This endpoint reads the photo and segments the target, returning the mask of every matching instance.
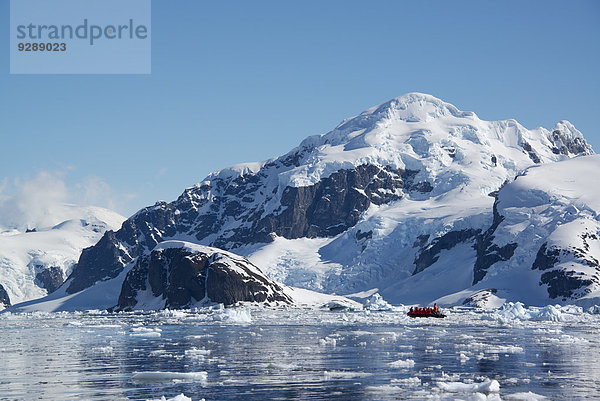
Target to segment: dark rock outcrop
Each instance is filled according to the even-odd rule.
[[[536,257],[532,266],[532,270],[547,270],[553,268],[559,262],[560,250],[555,248],[550,250],[547,249],[547,243],[544,243],[537,252]]]
[[[424,270],[436,262],[439,257],[439,253],[443,250],[447,250],[451,249],[460,243],[462,243],[474,238],[482,231],[478,229],[465,229],[463,230],[451,231],[433,240],[426,246],[422,245],[414,260],[415,268],[413,275],[418,273]],[[420,239],[429,237],[418,236]]]
[[[594,153],[583,137],[574,137],[556,128],[548,137],[553,145],[552,152],[556,154],[571,155],[589,155]]]
[[[45,268],[37,273],[35,279],[36,284],[43,288],[47,290],[49,294],[57,290],[63,283],[65,279],[62,271],[59,267],[53,266],[48,267],[50,268]]]
[[[265,276],[260,269],[244,258],[215,248],[203,247],[195,245],[183,246],[181,242],[166,242],[149,254],[138,258],[136,264],[128,273],[123,283],[116,310],[131,310],[140,302],[139,296],[143,294],[145,301],[150,296],[159,300],[164,307],[174,309],[188,307],[199,302],[212,302],[230,305],[240,302],[260,302],[288,304],[293,303],[292,299],[284,293],[282,287]]]
[[[497,293],[497,289],[491,288],[490,289],[486,289],[478,291],[474,293],[463,301],[463,305],[472,307],[481,308],[485,308],[489,301],[492,296]]]
[[[7,292],[2,285],[1,283],[0,285],[0,306],[2,306],[6,307],[11,306],[11,302],[9,296]]]
[[[521,146],[525,151],[528,155],[531,160],[536,164],[542,163],[538,155],[528,142],[524,141],[522,141]]]
[[[586,279],[582,279],[577,272],[557,269],[542,274],[540,282],[540,285],[547,285],[550,298],[562,297],[564,301],[569,298],[574,297],[576,290],[578,290],[589,286],[593,283],[592,280]]]
[[[547,285],[547,290],[551,299],[559,298],[566,299],[583,296],[590,291],[588,288],[594,284],[600,284],[600,264],[597,259],[588,254],[590,246],[589,241],[598,241],[598,234],[583,233],[579,236],[583,241],[583,248],[561,249],[554,247],[549,248],[547,243],[544,243],[537,252],[536,257],[532,265],[532,269],[544,271],[541,276],[539,285]],[[574,270],[573,265],[581,265],[593,268],[594,274],[586,274]],[[565,263],[562,267],[557,265],[567,261],[572,263]]]
[[[100,280],[105,280],[114,278],[122,272],[123,268],[132,258],[120,248],[116,233],[108,230],[96,245],[83,250],[79,260],[78,264],[69,277],[70,283],[66,290],[67,293],[72,294],[89,287]]]
[[[510,243],[500,247],[493,242],[494,238],[494,233],[504,218],[498,211],[497,206],[497,198],[493,206],[493,221],[491,226],[482,234],[477,236],[477,240],[475,247],[477,254],[477,258],[474,267],[474,273],[473,286],[485,277],[489,268],[494,264],[500,261],[505,261],[510,259],[513,255],[517,247],[517,243]]]

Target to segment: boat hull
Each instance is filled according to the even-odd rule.
[[[414,313],[408,312],[407,315],[411,317],[422,317],[426,318],[430,317],[435,318],[444,318],[447,316],[439,312],[425,313]]]

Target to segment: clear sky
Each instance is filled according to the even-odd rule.
[[[328,132],[344,119],[404,93],[417,91],[431,94],[489,120],[514,118],[528,128],[543,126],[550,128],[562,118],[573,122],[595,148],[600,151],[600,1],[336,1],[245,1],[153,0],[152,5],[152,75],[9,75],[9,1],[0,2],[0,107],[0,199],[13,196],[23,185],[51,176],[66,188],[68,201],[110,206],[126,216],[160,199],[171,200],[212,171],[240,162],[257,161],[286,153],[308,135]]]

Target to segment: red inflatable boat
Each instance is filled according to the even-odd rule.
[[[440,310],[435,311],[434,309],[430,308],[415,308],[410,310],[407,314],[408,316],[413,317],[424,317],[443,318],[447,316],[439,311]]]

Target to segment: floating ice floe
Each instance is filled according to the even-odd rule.
[[[600,314],[600,306],[598,305],[594,305],[587,309],[587,311],[590,315],[591,314],[597,315]]]
[[[578,306],[570,305],[563,306],[559,305],[549,305],[542,307],[525,307],[521,302],[508,302],[500,307],[499,309],[488,314],[484,314],[481,318],[485,319],[496,320],[502,323],[509,323],[513,321],[525,320],[540,321],[550,321],[559,322],[580,320],[584,309]]]
[[[493,380],[487,380],[481,383],[473,383],[451,382],[443,382],[437,383],[438,388],[444,392],[457,393],[484,393],[482,394],[498,393],[500,389],[499,381]]]
[[[336,347],[337,343],[337,341],[335,338],[327,337],[319,340],[319,344],[322,346],[332,345],[330,346],[335,347]]]
[[[390,382],[391,385],[395,385],[411,387],[421,385],[421,379],[417,377],[408,377],[410,378],[400,379],[392,379]]]
[[[94,347],[92,348],[92,352],[99,354],[102,354],[106,356],[112,356],[113,354],[113,347],[111,346],[105,346],[103,347]]]
[[[208,376],[207,372],[203,371],[199,372],[173,372],[153,371],[151,372],[134,372],[131,378],[135,381],[157,382],[166,381],[184,381],[199,382],[203,385],[207,383]]]
[[[159,399],[155,400],[146,400],[149,401],[192,401],[192,398],[185,396],[183,393],[173,398],[168,398],[168,399],[163,396]],[[205,399],[202,399],[198,401],[205,401]]]
[[[203,361],[211,352],[211,350],[201,349],[194,347],[184,351],[184,353],[186,358],[187,358],[199,361]]]
[[[405,359],[407,360],[399,360],[389,363],[388,365],[393,368],[410,368],[414,367],[415,363],[414,360],[410,359]]]
[[[359,378],[371,376],[374,374],[372,373],[363,372],[345,371],[324,371],[324,376],[325,380],[339,380]]]
[[[221,320],[232,323],[238,323],[247,324],[252,322],[252,318],[251,314],[250,309],[244,308],[228,308],[223,310],[221,314],[216,317],[217,320]]]
[[[511,394],[504,396],[505,401],[506,400],[515,401],[538,401],[547,400],[548,398],[542,395],[537,394],[532,392],[522,392],[518,393]]]
[[[394,308],[386,301],[383,298],[379,293],[375,293],[369,298],[366,301],[364,308],[365,309],[373,311],[388,311]]]
[[[130,336],[138,337],[142,337],[153,338],[161,337],[161,332],[163,331],[159,328],[158,328],[133,327],[130,331]]]

